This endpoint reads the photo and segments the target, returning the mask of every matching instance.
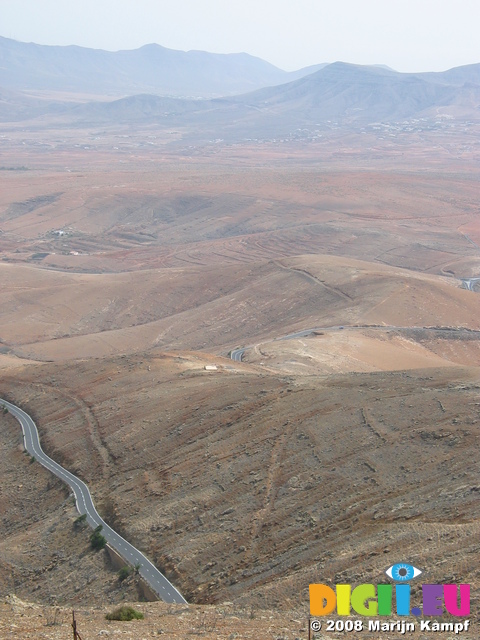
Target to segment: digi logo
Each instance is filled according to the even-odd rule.
[[[411,608],[410,601],[411,590],[409,582],[423,573],[421,570],[407,563],[397,563],[388,568],[384,573],[397,584],[362,584],[352,589],[350,584],[337,584],[335,590],[324,584],[309,584],[310,598],[310,612],[312,616],[324,616],[332,613],[336,609],[339,616],[347,616],[351,614],[351,610],[360,615],[367,616],[390,616],[395,603],[395,613],[400,616],[418,615],[431,616],[440,616],[447,612],[454,616],[468,616],[470,612],[470,584],[422,584],[422,609],[415,607]]]

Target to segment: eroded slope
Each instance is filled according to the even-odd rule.
[[[192,353],[164,354],[152,352],[141,356],[79,361],[74,366],[40,365],[3,377],[0,389],[37,416],[45,448],[88,481],[102,513],[130,539],[153,558],[190,600],[197,602],[286,603],[301,607],[307,600],[308,584],[319,580],[337,582],[379,581],[386,567],[403,558],[428,571],[429,581],[447,581],[460,574],[463,582],[476,583],[478,544],[478,471],[476,463],[480,419],[478,373],[476,369],[428,369],[421,371],[295,378],[261,373],[246,365],[217,361],[223,368],[209,373],[203,367],[214,359]]]

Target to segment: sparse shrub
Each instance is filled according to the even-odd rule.
[[[83,525],[86,521],[87,517],[87,514],[85,513],[76,518],[74,522],[74,526],[78,528]]]
[[[8,409],[4,404],[3,406],[3,412],[4,416],[6,413],[7,415],[9,411]]]
[[[34,463],[36,459],[35,458],[34,456],[31,456],[30,460],[30,464]]]
[[[51,607],[44,607],[44,615],[46,619],[45,626],[55,626],[61,624],[61,613],[58,607],[53,611]]]
[[[144,619],[144,614],[136,610],[129,606],[122,606],[109,613],[105,616],[107,620],[130,621],[136,619]]]
[[[118,577],[121,582],[128,578],[132,571],[130,567],[126,566],[123,566],[118,572]]]
[[[95,529],[93,533],[91,534],[90,539],[91,548],[95,550],[99,550],[105,547],[106,543],[106,539],[101,533],[103,526],[99,524]]]

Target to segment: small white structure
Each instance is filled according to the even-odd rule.
[[[205,365],[204,369],[207,371],[216,371],[218,369],[216,365]]]

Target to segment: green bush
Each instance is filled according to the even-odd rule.
[[[85,523],[87,518],[87,514],[85,513],[76,518],[74,522],[74,525],[77,529]]]
[[[132,571],[128,566],[124,566],[119,570],[117,575],[118,575],[119,580],[122,581],[129,577]]]
[[[144,619],[144,614],[136,610],[129,606],[121,606],[105,616],[107,620],[130,621],[136,619]]]
[[[95,550],[99,550],[105,547],[106,543],[106,539],[101,533],[103,526],[99,524],[95,529],[93,533],[91,534],[90,539],[91,548]]]
[[[3,406],[3,413],[4,415],[8,413],[9,412],[8,408],[4,405]]]

